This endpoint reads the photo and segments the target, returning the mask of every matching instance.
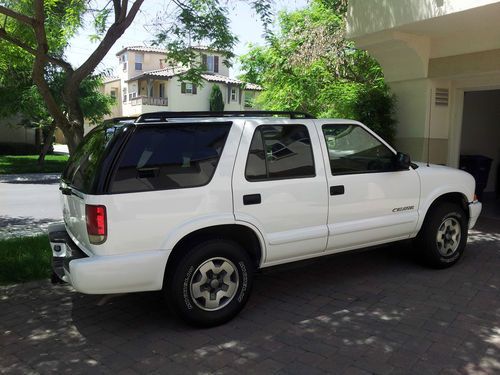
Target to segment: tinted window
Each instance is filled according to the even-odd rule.
[[[87,135],[74,153],[70,158],[67,166],[62,176],[64,181],[79,191],[86,193],[90,193],[98,173],[98,169],[104,156],[106,150],[114,137],[123,128],[122,124],[117,126],[110,126],[106,127],[102,126],[96,128]]]
[[[315,176],[315,171],[310,138],[307,129],[304,125],[298,125],[272,126],[264,125],[259,127],[255,130],[248,156],[245,174],[248,181],[256,181],[270,179],[312,177]]]
[[[198,124],[164,125],[160,127],[139,127],[126,145],[109,190],[114,193],[185,188],[206,185],[213,176],[231,126],[229,123],[219,124],[209,123],[211,124]]]
[[[339,124],[337,125],[327,125],[323,126],[323,131],[329,155],[331,170],[332,174],[342,174],[372,172],[388,171],[393,169],[394,153],[377,139],[361,127],[356,125]]]

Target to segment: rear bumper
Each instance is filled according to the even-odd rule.
[[[52,263],[54,272],[63,280],[71,284],[77,291],[88,294],[108,294],[158,290],[162,289],[165,268],[169,252],[159,250],[117,255],[103,256],[92,255],[88,256],[80,250],[67,233],[63,224],[49,225],[49,238],[53,252],[53,259]]]
[[[472,229],[475,225],[480,214],[482,209],[482,205],[480,201],[475,201],[470,203],[469,204],[469,229]]]

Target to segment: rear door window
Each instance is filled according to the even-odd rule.
[[[245,176],[248,181],[257,181],[283,179],[315,177],[315,169],[310,137],[306,126],[302,125],[261,125],[255,130],[249,152],[245,172]]]
[[[123,151],[109,189],[111,193],[121,193],[196,187],[208,184],[213,177],[232,123],[198,123],[196,124],[169,124],[157,126],[152,125],[139,127],[128,142]]]

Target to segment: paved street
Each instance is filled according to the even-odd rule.
[[[59,200],[58,188],[59,184],[59,174],[29,174],[27,175],[4,175],[0,176],[0,239],[5,237],[31,235],[38,233],[44,233],[49,223],[62,220],[62,211]]]
[[[188,327],[171,316],[159,301],[159,293],[148,293],[108,296],[92,296],[79,294],[64,286],[53,287],[47,281],[0,288],[0,373],[116,373],[129,374],[154,372],[164,374],[193,373],[318,374],[322,373],[349,374],[500,374],[500,221],[482,220],[478,231],[472,233],[467,253],[461,263],[451,269],[438,271],[424,268],[414,262],[406,245],[398,245],[360,253],[339,255],[320,261],[268,271],[258,276],[253,294],[246,309],[233,321],[221,327],[199,330]]]

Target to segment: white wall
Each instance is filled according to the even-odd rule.
[[[11,143],[32,144],[32,145],[36,144],[36,128],[28,128],[22,125],[18,125],[19,121],[19,117],[10,117],[12,118],[1,119],[0,124],[0,143]]]
[[[347,19],[347,34],[349,38],[353,38],[364,35],[384,30],[395,28],[402,25],[410,24],[429,19],[456,13],[490,4],[498,3],[498,0],[387,0],[350,0]]]
[[[168,97],[169,103],[168,110],[173,111],[209,111],[209,99],[211,90],[214,83],[205,81],[203,87],[197,87],[197,94],[181,94],[181,82],[177,77],[173,77],[169,82],[167,86]],[[224,84],[215,83],[221,90],[225,105],[224,110],[228,111],[231,110],[243,110],[244,106],[244,99],[243,96],[240,104],[238,96],[236,102],[228,102],[227,98],[228,92],[227,86]]]
[[[486,191],[494,191],[497,177],[497,171],[500,160],[500,89],[493,91],[478,91],[465,93],[462,129],[461,146],[461,154],[480,154],[494,159],[492,163],[487,186]]]

